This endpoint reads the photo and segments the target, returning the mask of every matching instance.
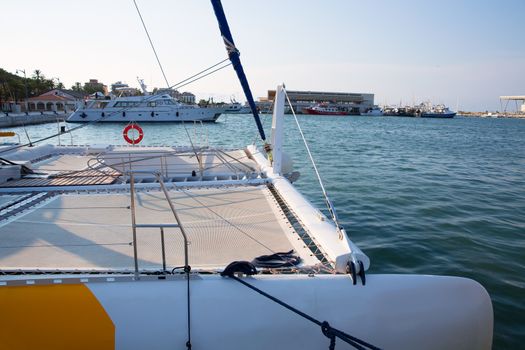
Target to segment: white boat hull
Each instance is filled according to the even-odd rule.
[[[383,113],[379,111],[380,112],[370,112],[362,113],[359,115],[364,116],[383,116]]]
[[[365,286],[353,285],[349,275],[264,275],[244,280],[321,321],[328,321],[331,326],[384,349],[490,349],[492,341],[493,315],[489,296],[478,283],[465,278],[412,275],[369,275]],[[86,283],[85,293],[92,294],[98,304],[81,313],[80,304],[69,309],[61,305],[70,302],[77,305],[60,290],[75,288],[61,280],[61,285],[41,286],[38,281],[31,286],[0,287],[0,307],[3,311],[0,326],[9,335],[9,349],[27,348],[27,333],[37,340],[42,348],[72,348],[66,333],[80,332],[86,336],[81,341],[85,348],[110,349],[183,349],[187,340],[187,315],[186,280],[182,278],[167,280]],[[290,349],[315,350],[328,348],[329,341],[322,333],[319,327],[234,280],[214,275],[202,275],[191,279],[191,338],[194,349]],[[17,302],[25,293],[21,290],[34,291],[34,296],[25,299],[23,304]],[[70,323],[65,331],[63,327],[60,313],[67,313]],[[87,322],[98,307],[101,311],[96,322]],[[337,348],[346,349],[351,348],[338,339]],[[43,313],[41,308],[46,308],[54,312]],[[16,293],[8,292],[15,287]]]
[[[120,123],[139,122],[190,122],[194,121],[211,122],[215,122],[223,112],[225,108],[178,108],[180,109],[167,108],[151,110],[146,109],[142,110],[124,110],[116,108],[111,108],[103,110],[97,109],[81,109],[74,112],[66,121],[74,123],[89,122],[116,122]]]

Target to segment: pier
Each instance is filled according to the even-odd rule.
[[[498,112],[474,112],[460,111],[459,110],[458,115],[466,117],[472,117],[493,118],[518,118],[525,119],[525,113],[521,113],[517,112],[516,113],[506,112],[502,113]]]
[[[68,116],[69,114],[65,113],[45,112],[31,112],[27,114],[23,113],[0,113],[0,128],[8,127],[23,126],[64,121]]]

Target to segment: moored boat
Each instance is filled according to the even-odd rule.
[[[430,107],[432,108],[422,110],[420,114],[421,119],[422,118],[453,118],[456,114],[456,112],[452,111],[447,107],[443,105],[439,105],[435,106]]]
[[[317,105],[303,109],[303,113],[307,114],[316,115],[349,115],[350,113],[346,110],[338,106],[333,106],[325,104],[317,104]]]
[[[378,106],[374,106],[371,108],[360,114],[363,116],[383,116],[383,110]]]
[[[216,107],[202,108],[196,105],[190,105],[181,103],[177,101],[168,94],[158,94],[154,95],[136,96],[119,97],[111,99],[94,99],[86,101],[85,105],[79,108],[67,118],[67,122],[118,122],[122,123],[139,122],[189,122],[194,121],[211,122],[215,122],[226,109],[226,107]]]
[[[227,105],[227,109],[223,110],[225,114],[247,114],[251,113],[251,111],[250,107],[246,105],[242,105],[242,104],[234,100],[232,100],[230,104]]]

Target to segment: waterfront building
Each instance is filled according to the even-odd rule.
[[[169,95],[175,99],[183,103],[190,104],[195,104],[195,96],[193,93],[187,92],[182,92],[182,93],[177,90],[169,89],[157,89],[158,92],[163,91],[161,92]]]
[[[97,92],[103,92],[105,96],[109,94],[108,87],[96,79],[90,79],[89,82],[84,83],[84,90],[88,91],[92,93]]]
[[[111,85],[111,91],[113,94],[117,94],[119,90],[120,90],[124,89],[129,88],[128,84],[122,82],[122,81],[118,81],[112,84]]]
[[[85,93],[72,90],[58,89],[54,89],[37,96],[28,99],[28,103],[29,111],[46,111],[67,112],[71,112],[75,110],[83,104],[86,97]]]
[[[184,93],[179,93],[178,97],[178,100],[184,103],[191,104],[195,104],[195,95],[189,92],[182,92]]]
[[[295,111],[300,113],[304,109],[315,105],[324,103],[339,107],[349,111],[353,114],[361,114],[374,106],[374,94],[368,93],[333,92],[307,91],[296,91],[288,90],[287,93]],[[263,110],[270,107],[275,97],[275,90],[268,90],[267,97],[259,98],[258,107]]]

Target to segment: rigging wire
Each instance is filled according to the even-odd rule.
[[[163,76],[166,83],[167,89],[169,90],[178,85],[170,86],[170,85],[165,74],[163,67],[157,53],[146,26],[136,2],[136,0],[133,0],[135,7],[136,8],[145,31],[159,66]],[[217,71],[226,67],[224,66],[206,74],[206,75],[196,78],[182,85],[177,87],[182,87],[213,73]],[[185,130],[193,149],[195,150],[190,134],[187,129],[186,125],[183,122],[183,126]],[[201,161],[196,152],[195,154],[199,162],[199,168],[202,169]],[[191,77],[184,80],[186,81],[193,78]],[[209,68],[203,71],[211,69]],[[213,65],[215,66],[219,64]],[[198,73],[198,75],[202,73]]]
[[[176,83],[176,84],[169,86],[169,89],[177,88],[179,85],[193,78],[198,76],[203,73],[225,62],[229,60],[228,58],[225,59],[201,71],[183,80]]]
[[[133,0],[133,2],[137,11],[145,31],[153,51],[161,71],[167,86],[169,87],[170,85],[168,81],[162,65],[160,61],[153,43],[146,26],[141,14],[141,13],[136,2],[136,0]]]
[[[267,113],[260,113],[262,121],[263,129],[270,127],[271,128],[272,115],[268,115]],[[252,144],[255,145],[257,141],[260,137],[260,134],[257,132],[256,131],[253,142]],[[273,109],[275,101],[273,99],[268,110],[273,111]],[[265,115],[264,119],[263,116],[263,115]]]
[[[293,107],[287,92],[286,89],[283,88],[286,98],[289,104],[297,126],[306,149],[308,154],[315,173],[319,183],[329,212],[334,222],[335,223],[340,234],[343,229],[339,222],[334,206],[329,198],[316,164],[307,142]]]
[[[22,123],[24,132],[28,140],[28,142],[31,148],[32,144],[32,143],[26,128],[25,123]]]
[[[231,62],[227,64],[212,71],[207,73],[207,74],[201,76],[186,83],[181,85],[175,85],[173,86],[177,89],[183,87],[192,83],[203,78],[212,74],[229,66],[233,64]],[[215,65],[211,67],[203,71],[206,71],[217,65]],[[187,78],[186,80],[188,80]]]

